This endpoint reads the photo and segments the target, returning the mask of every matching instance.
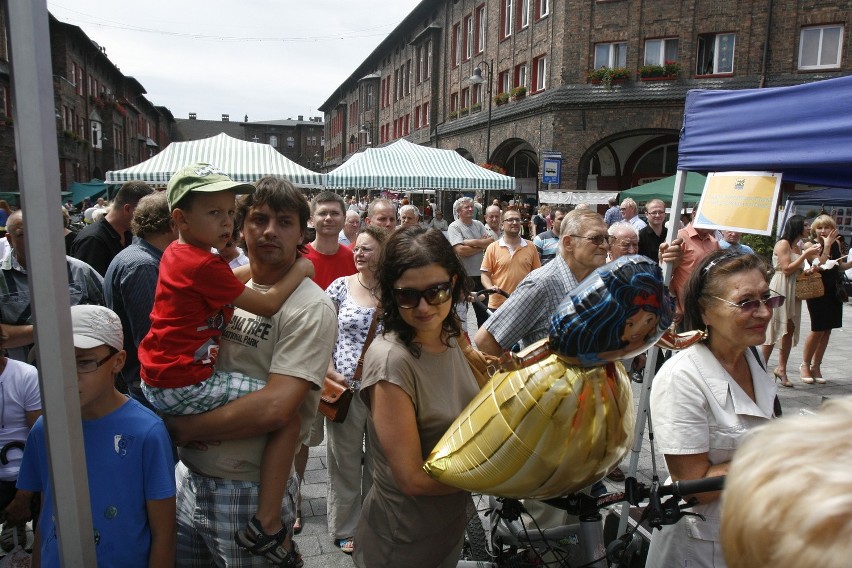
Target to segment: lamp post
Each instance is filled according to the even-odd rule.
[[[371,147],[371,138],[372,122],[366,122],[360,126],[359,134],[366,134],[366,145]]]
[[[487,64],[483,61],[478,64],[469,80],[473,84],[481,84],[486,81],[482,75],[482,66],[485,66],[487,71],[487,91],[488,103],[486,156],[486,162],[490,162],[490,148],[491,128],[492,106],[493,100],[492,95],[493,73],[493,59]]]

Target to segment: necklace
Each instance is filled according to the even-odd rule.
[[[375,298],[376,297],[373,289],[367,286],[362,282],[361,278],[361,274],[362,273],[358,272],[356,274],[356,278],[359,284],[363,288],[368,291],[371,297]]]

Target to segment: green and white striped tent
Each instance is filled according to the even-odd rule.
[[[142,181],[155,185],[165,185],[174,173],[185,166],[198,162],[205,162],[215,165],[236,181],[245,182],[254,182],[265,176],[273,176],[286,179],[298,187],[323,187],[324,175],[303,167],[288,159],[269,145],[239,140],[222,133],[210,138],[184,142],[172,142],[160,153],[141,163],[122,170],[107,172],[105,183],[121,183],[129,181]]]
[[[401,139],[385,147],[368,149],[351,157],[348,161],[326,175],[327,189],[366,188],[395,189],[399,190],[410,189],[498,190],[513,191],[516,186],[516,179],[485,169],[469,161],[454,151],[421,146]]]

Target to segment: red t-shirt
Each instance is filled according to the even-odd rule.
[[[236,278],[227,263],[220,257],[197,247],[175,241],[166,248],[161,259],[150,329],[139,345],[138,354],[141,367],[141,378],[148,385],[161,388],[174,388],[192,385],[204,381],[212,375],[218,350],[218,340],[233,315],[232,302],[244,292],[246,286]]]
[[[334,254],[330,255],[319,253],[313,248],[311,243],[308,243],[307,248],[308,252],[305,256],[313,263],[315,272],[314,282],[324,290],[335,280],[340,277],[352,275],[357,272],[354,262],[354,257],[352,249],[342,244],[339,245],[338,251]]]

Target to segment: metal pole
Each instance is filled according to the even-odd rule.
[[[490,163],[490,147],[491,129],[492,109],[493,99],[492,95],[493,79],[493,59],[491,59],[488,65],[488,105],[487,128],[486,163]]]
[[[6,3],[11,52],[13,105],[18,173],[26,225],[25,234],[31,302],[38,352],[40,386],[43,408],[59,548],[63,566],[79,568],[96,566],[96,560],[74,352],[72,346],[66,262],[63,245],[57,136],[52,79],[49,21],[45,0],[34,0],[30,2],[11,1]]]

